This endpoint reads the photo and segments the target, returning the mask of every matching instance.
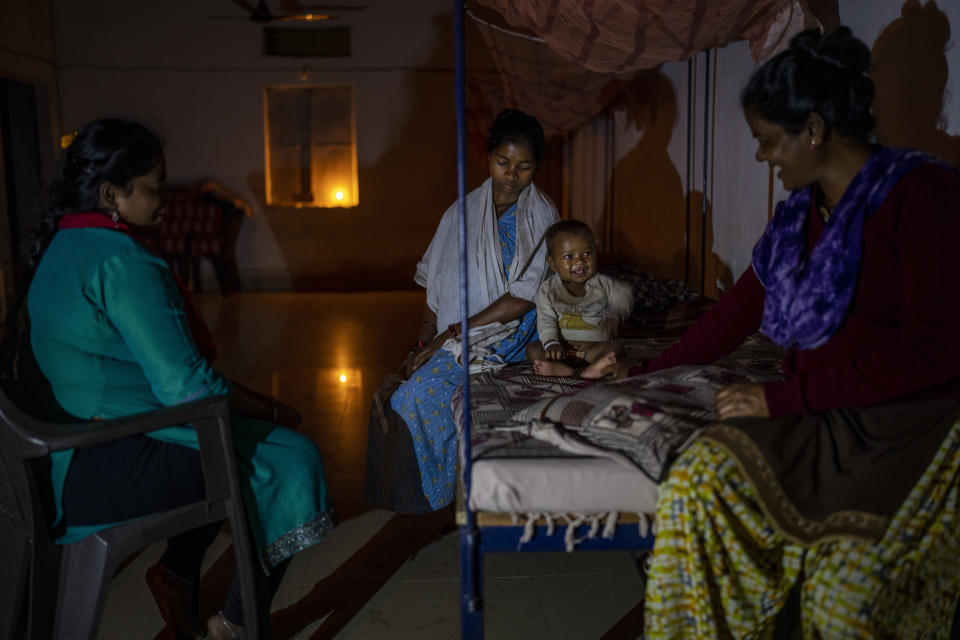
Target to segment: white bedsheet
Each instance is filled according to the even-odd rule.
[[[616,511],[623,513],[654,513],[658,494],[657,485],[641,472],[608,459],[596,458],[497,458],[474,461],[472,468],[473,479],[470,500],[471,509],[521,514],[534,512],[563,513],[588,513]]]

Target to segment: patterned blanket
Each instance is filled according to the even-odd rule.
[[[639,469],[656,481],[672,459],[701,428],[714,420],[713,396],[720,387],[735,382],[771,380],[778,376],[781,350],[761,336],[751,337],[728,358],[709,366],[677,368],[607,383],[568,378],[546,377],[533,374],[529,365],[514,365],[471,377],[471,458],[578,457],[609,457]],[[674,342],[676,336],[625,341],[628,359],[650,358]],[[452,407],[462,437],[462,393],[455,394]]]

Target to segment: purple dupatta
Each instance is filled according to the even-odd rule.
[[[765,290],[764,310],[761,331],[780,346],[808,350],[821,346],[843,325],[858,279],[863,250],[864,225],[880,206],[903,176],[923,164],[941,162],[929,154],[911,149],[893,148],[875,145],[869,159],[857,174],[842,196],[810,254],[806,256],[806,223],[816,186],[810,186],[793,192],[788,199],[777,204],[775,213],[753,251],[752,265]]]

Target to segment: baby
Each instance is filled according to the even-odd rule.
[[[622,345],[609,339],[615,335],[619,326],[630,314],[634,297],[630,285],[596,272],[596,254],[594,238],[590,227],[578,220],[564,220],[551,226],[545,234],[548,263],[554,273],[540,285],[537,305],[539,342],[531,342],[526,349],[527,358],[533,362],[534,371],[539,375],[564,376],[579,375],[584,378],[599,378],[615,371],[618,354],[622,354]]]

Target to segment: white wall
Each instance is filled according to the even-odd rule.
[[[746,42],[737,42],[709,53],[699,53],[690,61],[666,62],[656,70],[639,73],[625,100],[570,137],[570,215],[589,221],[603,236],[609,233],[608,259],[637,267],[657,277],[688,278],[696,288],[717,297],[749,266],[753,247],[777,204],[788,195],[766,165],[755,161],[756,145],[741,113],[739,94],[757,65]],[[840,19],[872,48],[875,66],[871,74],[877,87],[878,138],[881,143],[926,149],[960,165],[960,47],[955,46],[960,25],[960,3],[956,0],[923,3],[913,0],[839,0]],[[706,234],[702,225],[704,170],[706,174]],[[614,205],[612,212],[603,208],[611,191]],[[613,163],[607,162],[612,144]]]
[[[216,178],[251,199],[256,211],[244,224],[238,247],[242,280],[248,288],[308,288],[331,289],[410,286],[410,274],[439,217],[455,195],[453,120],[452,25],[448,0],[367,0],[365,11],[344,14],[338,23],[352,26],[354,55],[348,59],[266,58],[260,55],[260,27],[243,19],[242,12],[231,0],[186,1],[53,0],[62,119],[66,131],[102,115],[127,115],[150,119],[167,137],[171,179]],[[755,147],[740,111],[739,92],[755,66],[744,41],[713,51],[708,75],[703,52],[693,62],[670,62],[642,76],[629,105],[590,125],[592,135],[574,134],[572,146],[582,152],[568,154],[570,215],[595,221],[611,209],[612,258],[629,260],[661,277],[705,277],[705,292],[714,296],[748,267],[751,250],[776,202],[786,195],[767,169],[754,160]],[[878,85],[886,107],[882,141],[920,146],[960,163],[960,49],[954,45],[960,24],[960,1],[921,4],[916,0],[839,0],[841,19],[872,47],[881,38]],[[305,62],[309,83],[356,85],[361,206],[351,210],[295,210],[263,205],[263,149],[262,88],[269,83],[299,83]],[[700,264],[703,128],[708,128],[706,264]],[[687,85],[693,68],[692,137],[687,139]],[[477,40],[468,38],[468,63],[482,58]],[[597,136],[613,140],[612,149],[596,145]],[[213,20],[207,15],[235,15],[239,20]],[[920,118],[919,94],[931,115]],[[704,116],[704,100],[710,100],[709,116]],[[637,108],[651,94],[653,102]]]
[[[334,24],[351,26],[353,55],[349,58],[282,58],[261,56],[261,27],[245,18],[244,12],[230,0],[84,0],[53,0],[64,130],[73,130],[92,118],[111,115],[135,117],[154,124],[166,138],[170,182],[215,178],[251,201],[256,213],[244,222],[237,246],[241,279],[247,289],[411,287],[414,263],[426,246],[439,217],[455,196],[452,16],[448,0],[363,0],[363,11],[344,12]],[[266,207],[263,200],[264,140],[262,92],[267,84],[303,82],[310,84],[353,84],[356,89],[360,206],[354,209],[287,209]],[[234,16],[232,21],[209,16]],[[269,2],[275,10],[283,3]]]
[[[922,3],[912,0],[839,0],[841,21],[873,49],[875,68],[872,74],[878,89],[878,133],[880,142],[922,148],[960,164],[960,65],[960,3],[955,0]],[[716,50],[716,82],[714,99],[709,198],[713,212],[711,249],[717,264],[713,275],[708,257],[707,274],[718,276],[726,267],[736,279],[749,265],[752,247],[762,231],[775,202],[786,196],[778,180],[771,177],[767,168],[754,160],[756,146],[740,112],[739,92],[756,66],[744,41]],[[699,181],[694,181],[693,190],[699,189]],[[697,108],[694,117],[703,120]],[[709,281],[705,292],[712,294]]]
[[[711,152],[710,181],[711,198],[714,214],[712,222],[713,234],[712,250],[720,270],[730,273],[717,287],[717,293],[726,288],[747,269],[750,263],[753,246],[762,233],[776,203],[788,195],[767,166],[755,160],[756,144],[746,123],[740,107],[740,92],[756,66],[746,42],[738,42],[716,51],[714,60],[717,66],[716,89],[712,96],[714,103],[712,113],[714,132]]]

